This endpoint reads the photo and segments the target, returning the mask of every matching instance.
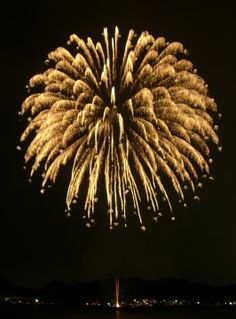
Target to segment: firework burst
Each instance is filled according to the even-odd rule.
[[[71,175],[67,191],[66,202],[68,211],[79,196],[82,187],[87,187],[84,207],[88,221],[94,218],[98,187],[104,186],[110,223],[110,227],[117,224],[122,218],[126,227],[127,209],[127,201],[131,200],[141,225],[141,229],[145,230],[140,209],[140,201],[146,201],[148,210],[152,211],[155,222],[160,215],[159,202],[164,199],[172,212],[172,208],[165,181],[172,187],[183,204],[185,188],[191,188],[194,193],[196,187],[200,187],[199,178],[203,175],[209,176],[210,144],[218,144],[217,126],[214,126],[213,115],[218,110],[215,101],[209,97],[206,83],[197,73],[190,61],[185,58],[187,52],[180,42],[167,43],[163,37],[155,38],[147,32],[143,32],[139,37],[130,29],[124,48],[118,47],[119,31],[116,26],[113,38],[109,39],[107,27],[103,31],[104,44],[96,43],[90,38],[85,41],[74,34],[70,36],[69,45],[76,45],[77,52],[73,54],[62,46],[47,55],[50,66],[44,73],[35,75],[30,79],[28,88],[40,93],[31,93],[22,104],[21,116],[29,115],[29,123],[21,137],[21,141],[30,140],[25,156],[25,162],[32,163],[31,177],[39,168],[43,169],[42,178],[42,193],[47,183],[54,183],[62,167],[72,162]]]

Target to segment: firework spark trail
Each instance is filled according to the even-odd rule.
[[[66,200],[68,211],[78,197],[85,178],[88,176],[86,197],[84,206],[88,219],[93,220],[97,198],[98,183],[104,183],[110,222],[110,227],[117,224],[121,215],[126,226],[127,213],[126,209],[128,197],[132,200],[133,206],[141,224],[141,229],[145,231],[140,210],[141,195],[144,190],[148,206],[154,213],[154,221],[160,216],[159,203],[163,196],[172,212],[171,202],[164,182],[164,175],[170,181],[180,200],[184,203],[184,189],[190,187],[194,193],[200,175],[204,174],[209,175],[210,150],[209,143],[219,144],[216,132],[218,126],[214,126],[213,115],[218,110],[215,101],[208,96],[208,89],[206,84],[193,67],[192,63],[185,58],[187,52],[180,42],[167,43],[163,37],[155,38],[147,32],[143,32],[139,37],[130,29],[124,49],[119,49],[118,45],[120,34],[116,26],[113,38],[109,39],[107,27],[103,31],[104,45],[99,42],[94,44],[90,37],[86,42],[73,33],[68,44],[76,46],[77,52],[74,57],[67,49],[60,47],[48,54],[48,62],[54,66],[48,68],[44,73],[33,76],[29,82],[29,90],[36,87],[42,93],[33,93],[23,101],[20,116],[30,114],[29,123],[21,137],[21,143],[31,138],[24,161],[32,163],[31,176],[40,168],[43,168],[42,181],[43,190],[47,183],[55,182],[61,167],[73,162]]]

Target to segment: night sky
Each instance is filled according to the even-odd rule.
[[[3,131],[1,135],[1,189],[0,236],[1,249],[0,256],[0,274],[6,277],[16,284],[39,287],[52,280],[62,280],[68,283],[109,278],[118,275],[122,277],[135,277],[153,279],[172,277],[184,278],[216,285],[236,283],[236,237],[235,136],[235,121],[236,115],[235,92],[236,86],[235,71],[235,27],[236,15],[233,1],[195,1],[112,1],[108,4],[101,0],[94,5],[92,1],[69,1],[27,2],[22,0],[23,5],[9,3],[8,9],[2,10],[1,43],[1,127]],[[113,30],[115,25],[119,26],[121,35],[125,38],[129,29],[133,28],[138,34],[147,29],[154,37],[165,36],[168,41],[181,41],[190,53],[190,59],[208,84],[210,95],[214,97],[223,116],[220,125],[219,135],[224,150],[220,153],[213,151],[214,162],[212,169],[215,180],[200,191],[200,203],[190,200],[187,209],[176,207],[176,223],[165,217],[157,224],[150,223],[146,232],[141,232],[137,225],[136,218],[131,218],[129,229],[109,231],[102,202],[98,205],[97,224],[92,230],[85,227],[81,217],[82,213],[81,207],[73,210],[72,218],[67,218],[64,214],[67,176],[66,170],[55,187],[46,194],[40,194],[40,182],[36,177],[31,184],[27,181],[29,172],[22,169],[24,154],[15,150],[23,127],[18,120],[18,111],[27,94],[25,87],[30,77],[45,70],[44,60],[49,52],[59,46],[65,46],[70,34],[75,33],[82,38],[89,36],[100,41],[103,27],[107,26]],[[143,214],[149,214],[144,209]]]

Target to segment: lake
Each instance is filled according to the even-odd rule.
[[[6,319],[9,318],[16,318],[21,317],[25,319],[236,319],[236,308],[180,308],[156,309],[125,311],[124,310],[118,311],[115,310],[111,311],[90,311],[92,310],[81,311],[77,309],[71,309],[48,307],[32,307],[27,305],[23,306],[16,306],[12,306],[4,307],[0,306],[0,318]]]

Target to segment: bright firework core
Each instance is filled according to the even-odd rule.
[[[21,137],[21,142],[32,139],[25,154],[25,161],[32,165],[31,177],[39,168],[43,170],[42,179],[42,194],[47,184],[55,183],[62,166],[72,163],[72,169],[66,197],[67,212],[71,211],[71,205],[76,203],[85,179],[87,188],[84,206],[86,213],[86,224],[89,228],[94,220],[98,184],[102,183],[105,189],[110,228],[121,223],[127,228],[127,202],[131,202],[141,224],[141,229],[145,230],[140,209],[140,202],[146,202],[154,222],[161,216],[160,201],[165,200],[171,214],[171,220],[175,219],[172,211],[171,200],[168,195],[169,185],[174,189],[181,203],[185,206],[184,195],[185,189],[191,189],[194,193],[202,175],[211,178],[208,164],[212,162],[210,155],[210,145],[219,143],[213,116],[217,109],[215,101],[208,96],[208,87],[202,78],[198,75],[191,62],[185,58],[187,52],[180,42],[167,43],[163,37],[155,38],[146,31],[137,37],[133,30],[129,31],[124,48],[118,47],[119,31],[116,26],[113,38],[109,38],[107,27],[103,31],[104,44],[95,43],[88,37],[86,42],[74,34],[70,36],[69,45],[75,45],[77,50],[75,56],[62,46],[47,55],[50,66],[44,73],[33,76],[30,80],[28,88],[35,91],[24,101],[20,115],[29,114],[29,123]],[[194,194],[194,199],[200,198]],[[170,185],[165,184],[166,179]]]

